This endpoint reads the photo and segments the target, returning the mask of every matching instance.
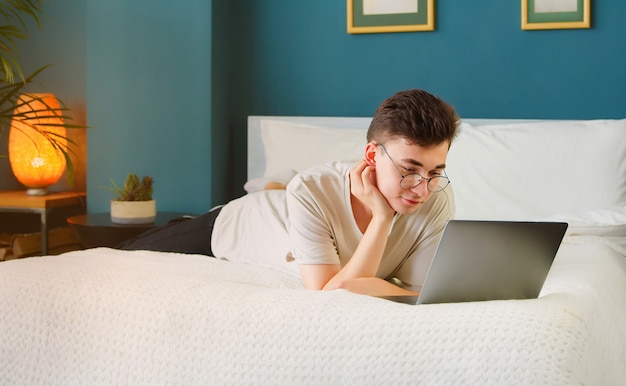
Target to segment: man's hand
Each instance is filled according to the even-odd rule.
[[[372,216],[381,216],[384,218],[394,217],[395,211],[391,208],[389,204],[377,187],[375,175],[371,166],[369,166],[365,160],[361,160],[350,169],[350,186],[352,195],[358,199],[367,210],[371,211]]]

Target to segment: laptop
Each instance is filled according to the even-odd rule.
[[[530,222],[451,220],[446,225],[419,296],[389,296],[384,298],[395,301],[411,304],[451,303],[462,302],[517,299],[530,299],[538,297],[567,228],[569,224],[561,222]]]

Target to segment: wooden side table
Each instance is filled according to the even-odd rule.
[[[86,205],[86,194],[83,192],[52,192],[46,195],[40,196],[28,196],[25,191],[0,191],[0,212],[11,212],[36,213],[40,215],[41,240],[41,247],[42,255],[48,254],[48,218],[51,212],[59,208],[75,209],[77,213],[84,212]]]
[[[169,221],[189,214],[176,212],[158,212],[154,223],[146,224],[115,224],[111,222],[110,213],[92,213],[73,216],[67,219],[69,225],[73,230],[81,244],[84,248],[105,247],[116,247],[121,243],[146,231],[153,228],[166,225]]]

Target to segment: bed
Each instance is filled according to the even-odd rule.
[[[97,248],[0,263],[0,383],[5,384],[393,384],[551,384],[615,385],[624,382],[626,351],[626,120],[562,121],[525,121],[466,119],[449,155],[447,172],[456,197],[457,219],[566,220],[570,226],[538,299],[413,306],[339,290],[323,292],[303,289],[298,276],[286,271],[192,255]],[[341,117],[252,117],[248,121],[248,191],[262,190],[269,180],[287,181],[301,168],[336,158],[359,158],[369,118]]]

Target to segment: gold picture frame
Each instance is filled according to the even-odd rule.
[[[522,30],[570,29],[579,29],[590,28],[590,0],[521,0],[521,26]]]
[[[347,32],[351,34],[374,33],[400,32],[433,31],[435,28],[434,17],[434,0],[347,0]]]

